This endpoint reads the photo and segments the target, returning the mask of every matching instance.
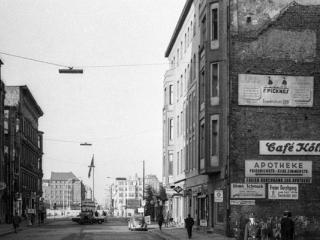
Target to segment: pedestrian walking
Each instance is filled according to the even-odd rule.
[[[285,211],[281,220],[281,240],[294,240],[294,222],[291,218],[291,212],[287,211]]]
[[[185,220],[185,227],[187,230],[189,240],[192,236],[192,228],[194,224],[194,221],[190,214],[188,214],[188,216]]]
[[[17,233],[17,228],[18,228],[21,221],[21,218],[19,217],[17,212],[15,212],[15,214],[13,218],[13,222],[14,232]]]
[[[164,218],[162,214],[159,214],[158,219],[158,223],[160,231],[162,230],[162,225],[164,221]]]

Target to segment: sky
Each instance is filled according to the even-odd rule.
[[[168,68],[168,62],[164,54],[186,0],[86,0],[69,0],[65,1],[49,0],[1,0],[0,5],[0,58],[4,64],[1,70],[1,78],[6,85],[27,85],[45,115],[39,119],[39,130],[44,131],[44,145],[43,166],[44,178],[50,178],[52,172],[72,172],[92,188],[92,177],[88,180],[88,167],[94,154],[95,170],[95,196],[99,202],[103,202],[104,187],[107,181],[113,178],[133,176],[136,172],[141,177],[144,159],[146,174],[156,174],[161,181],[162,173],[162,128],[163,82],[165,72]],[[64,66],[77,67],[84,69],[84,74],[59,74],[58,69]],[[48,64],[8,55],[15,55],[31,59],[52,63]],[[90,142],[93,146],[79,146],[83,142]]]

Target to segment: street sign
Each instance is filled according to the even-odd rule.
[[[214,202],[223,202],[223,190],[215,190],[214,193]]]

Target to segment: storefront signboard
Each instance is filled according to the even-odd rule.
[[[286,140],[264,140],[259,142],[259,151],[260,155],[320,155],[320,141],[304,141],[306,140],[301,141],[293,140],[294,141]]]
[[[200,226],[207,227],[207,220],[205,219],[200,219]]]
[[[237,200],[231,199],[230,201],[230,205],[239,205],[244,206],[255,205],[255,200]]]
[[[223,190],[215,190],[214,193],[214,202],[217,202],[215,203],[219,202],[223,202]]]
[[[300,183],[311,183],[312,179],[312,161],[286,160],[245,160],[245,177],[246,183]]]
[[[298,198],[298,188],[299,190],[298,184],[269,184],[268,189],[268,198],[271,199],[282,199],[297,200]]]
[[[292,107],[312,107],[313,105],[314,77],[310,76],[296,76],[274,75],[266,75],[244,74],[239,74],[239,95],[238,99],[239,105],[262,106]]]
[[[265,198],[265,184],[255,184],[237,183],[232,183],[231,186],[231,198],[235,199],[250,198],[248,199],[255,198]]]

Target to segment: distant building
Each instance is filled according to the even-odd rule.
[[[39,212],[39,200],[42,195],[42,181],[43,173],[42,168],[43,142],[43,132],[38,130],[38,120],[44,114],[27,86],[5,86],[5,93],[4,127],[5,141],[4,147],[5,163],[5,177],[7,186],[4,197],[6,200],[5,206],[7,210],[7,222],[11,222],[12,217],[14,212],[18,212],[19,215],[29,214],[31,217],[35,217]]]
[[[159,192],[160,184],[160,183],[156,175],[149,174],[151,175],[146,175],[145,178],[145,186],[151,186],[153,190],[154,190],[156,194],[157,193]]]
[[[134,177],[124,178],[121,177],[115,178],[114,182],[111,186],[112,203],[112,207],[114,210],[114,214],[120,216],[126,216],[134,214],[141,205],[143,194],[143,179],[135,175]]]
[[[63,209],[80,210],[81,203],[85,198],[85,189],[84,185],[81,180],[80,180],[71,172],[51,172],[51,178],[49,179],[43,180],[43,195],[44,201],[52,210],[55,205],[57,209]]]

